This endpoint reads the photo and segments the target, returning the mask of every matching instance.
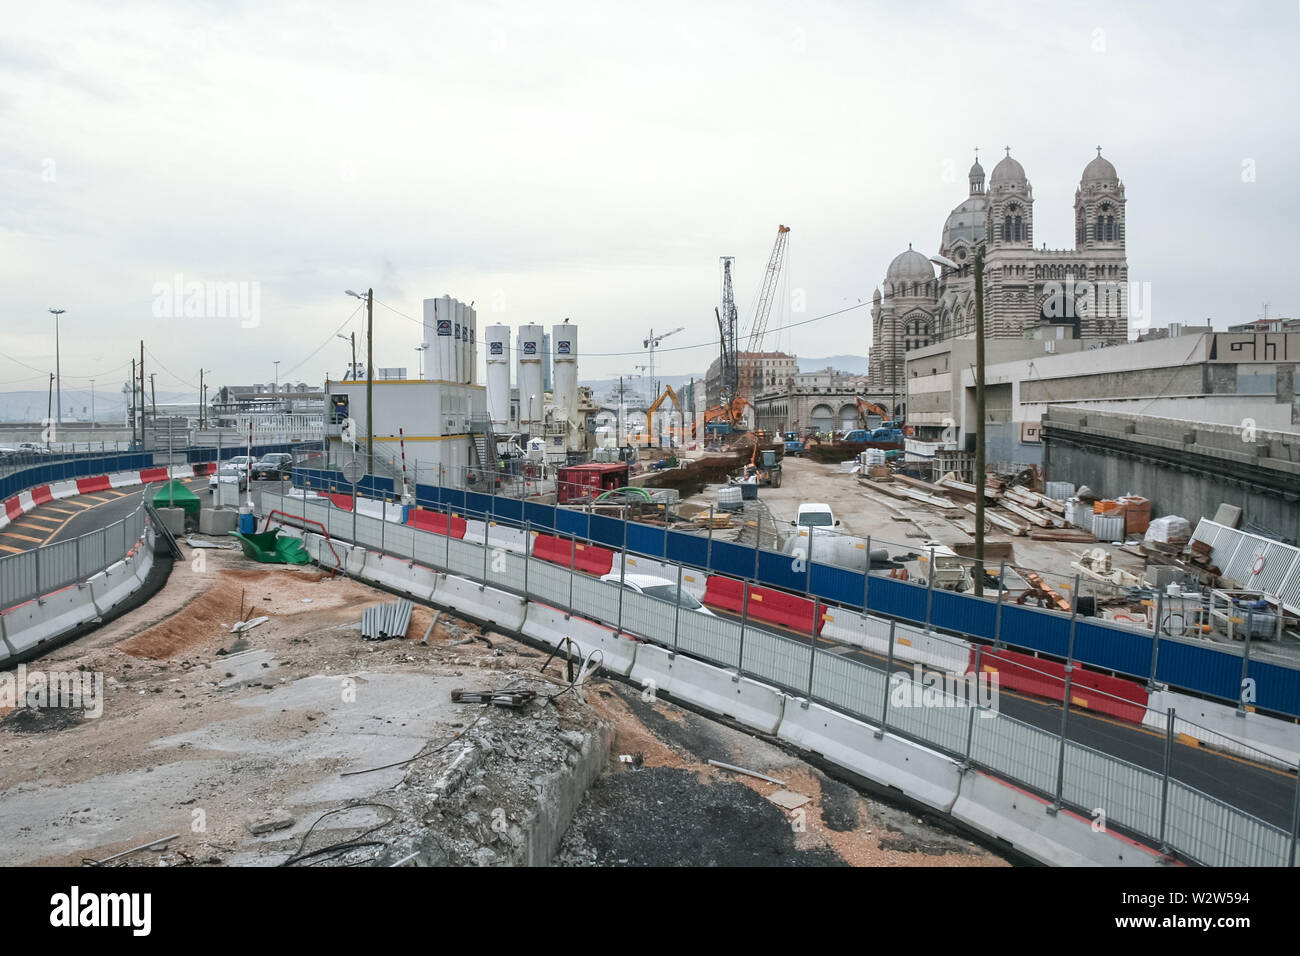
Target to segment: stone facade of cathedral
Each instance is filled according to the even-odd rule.
[[[1034,247],[1034,195],[1024,170],[1008,151],[993,169],[986,190],[984,170],[977,160],[969,172],[969,196],[951,212],[943,230],[938,254],[955,264],[939,266],[938,275],[929,257],[909,247],[889,264],[884,281],[873,295],[869,382],[874,391],[897,394],[905,402],[904,353],[949,339],[973,337],[975,317],[973,263],[977,246],[984,248],[985,339],[1078,339],[1093,343],[1119,344],[1128,340],[1128,271],[1126,255],[1125,191],[1113,165],[1099,154],[1086,165],[1074,199],[1075,225],[1074,249]]]

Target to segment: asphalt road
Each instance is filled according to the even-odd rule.
[[[1171,754],[1171,777],[1289,831],[1297,787],[1296,775],[1256,761],[1199,746],[1194,740],[1175,738]],[[1067,740],[1162,774],[1165,766],[1166,733],[1072,706],[1066,732]],[[999,691],[998,712],[1036,727],[1060,734],[1062,718],[1061,704],[1004,689]],[[886,669],[888,657],[861,649],[844,650],[845,645],[819,637],[819,647],[841,649],[838,655],[882,671]],[[809,636],[780,628],[762,627],[764,631],[807,643]],[[891,672],[913,676],[913,664],[895,661]],[[715,610],[716,614],[738,620],[737,616]],[[751,621],[748,627],[759,627]]]

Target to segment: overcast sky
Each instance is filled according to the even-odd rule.
[[[1289,249],[1300,213],[1296,95],[1300,13],[1297,3],[1024,3],[962,2],[679,4],[396,3],[194,3],[86,5],[48,0],[8,6],[0,48],[0,271],[4,289],[0,390],[42,388],[55,360],[50,307],[61,307],[63,385],[118,388],[143,337],[161,388],[191,388],[203,366],[217,385],[282,378],[315,382],[344,373],[348,347],[332,336],[364,327],[346,288],[376,290],[375,365],[416,367],[420,330],[421,299],[446,293],[477,304],[480,324],[575,321],[580,327],[580,378],[634,373],[646,332],[683,326],[656,359],[662,374],[701,372],[717,353],[718,256],[735,255],[738,302],[745,324],[779,223],[791,226],[787,275],[770,328],[869,302],[891,258],[909,245],[935,253],[947,212],[963,199],[974,146],[990,170],[1008,144],[1034,186],[1037,242],[1072,247],[1073,193],[1099,143],[1127,186],[1130,279],[1151,284],[1154,325],[1212,319],[1220,326],[1269,314],[1300,314]],[[184,282],[245,283],[259,292],[259,320],[156,314],[155,287],[182,275]],[[809,356],[867,352],[870,315],[866,307],[769,336],[765,344]]]

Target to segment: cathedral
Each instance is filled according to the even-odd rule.
[[[973,262],[977,245],[984,249],[985,339],[1076,338],[1099,344],[1122,343],[1128,339],[1128,278],[1125,245],[1125,192],[1114,166],[1098,152],[1083,171],[1075,197],[1075,248],[1058,250],[1034,246],[1034,195],[1024,169],[1007,148],[1007,155],[995,165],[987,184],[978,157],[969,172],[969,195],[949,215],[942,232],[938,255],[954,263],[935,268],[928,256],[910,248],[894,258],[873,297],[869,381],[872,391],[907,394],[902,372],[904,353],[953,338],[972,337],[975,323]]]

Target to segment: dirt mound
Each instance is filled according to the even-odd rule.
[[[279,618],[316,612],[344,610],[360,619],[362,604],[375,603],[373,591],[344,578],[332,579],[319,573],[260,569],[252,570],[226,569],[218,572],[200,593],[169,617],[118,645],[120,650],[133,657],[163,659],[198,650],[215,651],[230,640],[229,628],[239,621],[261,616]]]

